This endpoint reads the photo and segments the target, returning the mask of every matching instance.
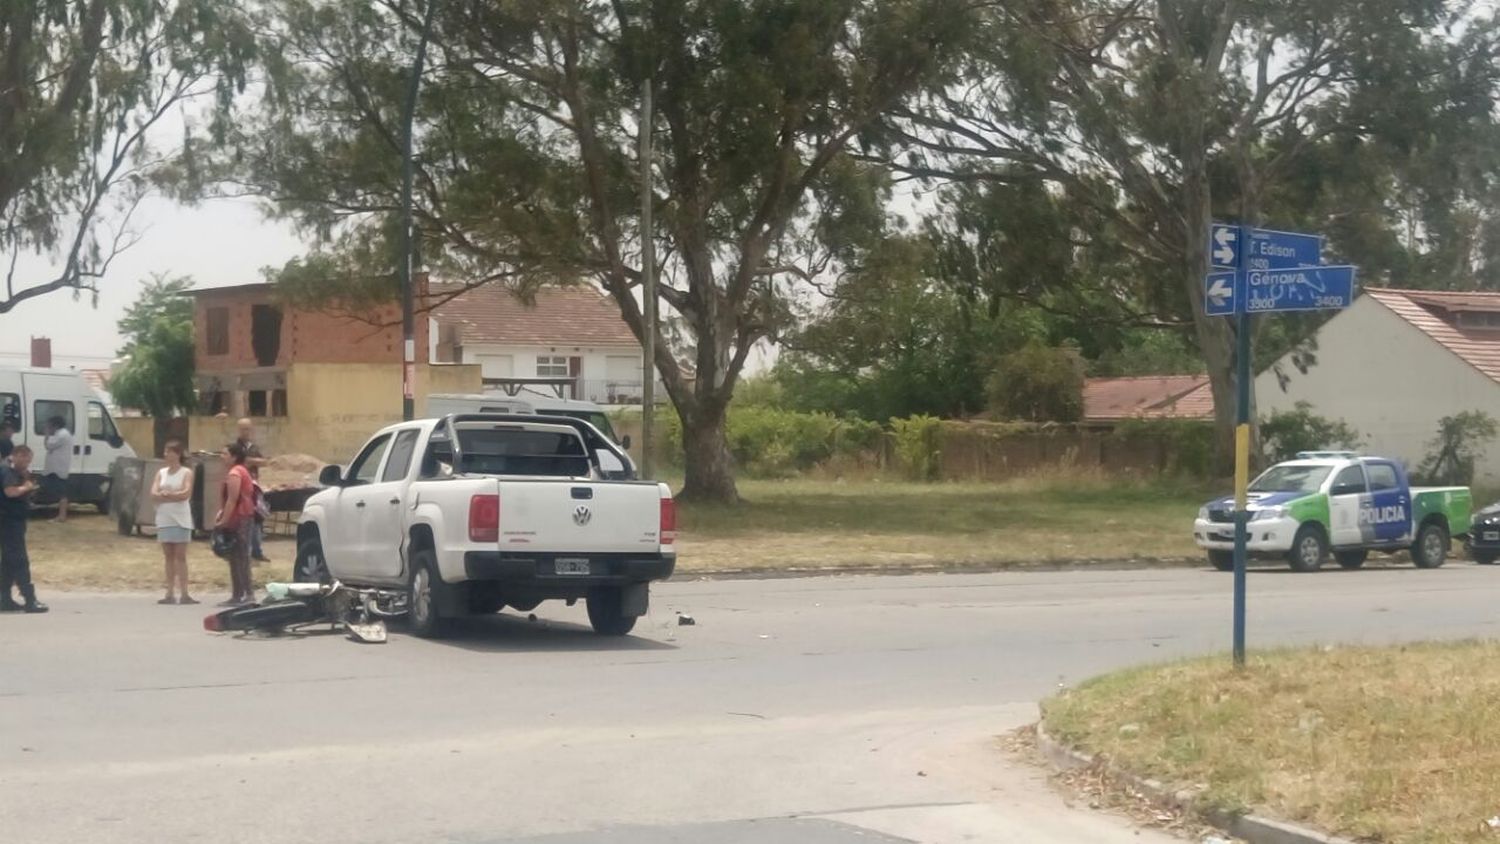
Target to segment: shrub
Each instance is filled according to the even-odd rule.
[[[1337,449],[1358,449],[1364,440],[1362,434],[1342,420],[1334,421],[1313,413],[1311,404],[1299,400],[1292,411],[1277,411],[1262,419],[1260,426],[1262,450],[1267,460],[1272,463],[1292,459],[1301,451]]]
[[[1075,422],[1082,418],[1084,377],[1076,355],[1065,349],[1052,348],[1034,343],[1000,357],[986,384],[986,391],[990,408],[999,418],[1043,422]]]
[[[1481,411],[1466,411],[1453,416],[1442,418],[1439,422],[1438,435],[1428,444],[1429,452],[1416,473],[1423,483],[1438,485],[1467,485],[1473,482],[1475,462],[1486,452],[1489,445],[1500,433],[1500,427],[1494,418]]]
[[[924,481],[936,480],[939,472],[942,421],[934,417],[921,415],[903,419],[891,419],[897,460],[911,478]]]

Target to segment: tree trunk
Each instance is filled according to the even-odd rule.
[[[1205,150],[1201,144],[1186,144],[1184,148],[1182,189],[1184,230],[1182,276],[1187,290],[1198,347],[1202,353],[1214,402],[1216,462],[1222,472],[1232,470],[1234,459],[1234,433],[1236,418],[1235,337],[1231,317],[1207,317],[1204,312],[1204,280],[1209,268],[1207,241],[1212,220],[1211,194]]]
[[[678,412],[682,422],[685,476],[684,485],[678,497],[683,500],[735,504],[740,502],[733,470],[733,463],[726,439],[726,410],[720,408],[712,411],[705,410],[695,413]]]

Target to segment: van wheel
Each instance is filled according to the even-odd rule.
[[[1410,550],[1413,561],[1417,567],[1427,569],[1440,567],[1446,561],[1449,539],[1447,531],[1441,524],[1429,522],[1421,527]]]
[[[1305,525],[1296,534],[1292,547],[1288,553],[1288,559],[1291,569],[1298,572],[1315,572],[1321,568],[1327,556],[1327,545],[1321,529],[1314,525]]]
[[[1361,568],[1368,558],[1368,549],[1359,549],[1357,550],[1336,551],[1334,555],[1337,562],[1343,569],[1353,570]]]
[[[440,638],[447,633],[449,619],[441,615],[437,591],[441,587],[434,554],[431,550],[424,549],[412,554],[408,590],[408,628],[412,634],[420,638]]]
[[[1216,550],[1212,550],[1207,553],[1210,564],[1217,570],[1223,572],[1230,572],[1234,570],[1234,563],[1233,552]]]
[[[587,613],[594,631],[600,635],[609,636],[624,636],[632,630],[637,620],[635,616],[626,616],[623,612],[622,590],[616,587],[598,587],[589,591],[586,600]]]

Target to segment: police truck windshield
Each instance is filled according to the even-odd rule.
[[[1253,493],[1316,493],[1333,469],[1328,466],[1283,465],[1271,468],[1249,485],[1249,491]]]

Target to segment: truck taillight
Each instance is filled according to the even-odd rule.
[[[660,501],[660,519],[659,530],[660,544],[665,545],[674,544],[677,528],[677,522],[675,500],[663,497]]]
[[[472,496],[469,509],[469,539],[474,542],[497,542],[499,537],[500,511],[500,500],[498,495],[490,494],[481,494]]]

